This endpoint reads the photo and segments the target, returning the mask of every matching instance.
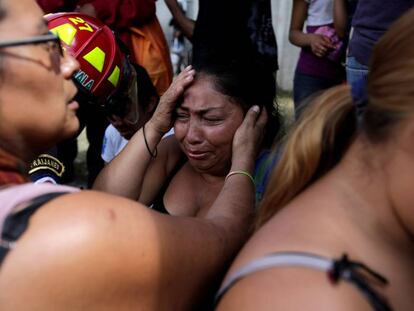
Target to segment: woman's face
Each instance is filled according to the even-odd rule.
[[[78,64],[75,59],[67,55],[61,57],[55,43],[49,42],[45,43],[13,46],[0,48],[1,71],[0,94],[0,129],[1,141],[13,152],[24,158],[48,149],[59,141],[72,135],[77,131],[79,124],[75,114],[77,103],[72,101],[77,89],[70,79],[74,71],[78,69]],[[27,38],[43,35],[48,33],[47,25],[44,20],[42,11],[33,0],[2,0],[0,3],[6,13],[5,17],[0,22],[0,41]]]
[[[201,76],[185,91],[182,105],[177,108],[177,116],[174,127],[175,131],[175,135],[193,168],[200,173],[207,173],[220,176],[226,175],[231,165],[232,147],[232,143],[235,132],[242,122],[244,117],[244,113],[241,107],[233,102],[226,96],[215,90],[213,85],[208,76]]]

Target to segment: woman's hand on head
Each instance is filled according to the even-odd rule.
[[[265,108],[260,109],[258,106],[253,106],[248,110],[242,123],[237,130],[233,139],[233,147],[232,164],[240,164],[243,168],[253,169],[255,159],[259,151],[263,139],[265,126],[268,118],[267,113]]]
[[[310,34],[311,36],[310,46],[311,46],[312,53],[319,57],[324,57],[329,50],[334,48],[330,38],[326,36],[318,34]]]
[[[191,65],[185,68],[173,81],[167,90],[162,96],[152,117],[149,121],[156,131],[163,134],[169,131],[173,124],[173,115],[177,105],[178,101],[183,94],[185,89],[191,84],[194,79],[195,75],[195,71]]]

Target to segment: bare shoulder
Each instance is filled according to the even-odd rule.
[[[169,172],[174,168],[180,159],[183,155],[179,143],[174,135],[171,135],[162,139],[157,146],[157,154],[155,159],[150,164],[150,179],[160,179],[159,175],[168,176]],[[151,185],[150,189],[152,187],[155,185]]]
[[[2,264],[0,278],[0,310],[24,310],[29,304],[31,310],[50,310],[51,306],[56,310],[78,310],[82,309],[95,310],[110,309],[111,304],[117,304],[120,310],[127,306],[132,307],[137,300],[128,299],[132,288],[141,288],[141,292],[137,290],[133,293],[145,303],[145,283],[150,282],[157,267],[152,263],[158,261],[154,254],[158,253],[156,238],[159,234],[155,225],[157,215],[135,202],[107,194],[90,191],[64,195],[51,201],[34,214],[26,231],[18,241],[15,249],[11,250]]]
[[[176,138],[175,135],[171,135],[161,140],[158,146],[159,150],[159,151],[167,156],[167,160],[166,167],[167,171],[169,171],[174,168],[176,164],[180,159],[183,155],[179,143]]]
[[[294,266],[280,266],[267,268],[250,274],[234,284],[224,296],[217,310],[289,310],[293,311],[300,310],[334,310],[339,311],[344,310],[373,311],[361,292],[354,285],[341,281],[335,285],[331,282],[326,272],[309,268]],[[322,216],[315,222],[310,216],[294,206],[290,206],[279,212],[278,216],[271,219],[254,234],[239,253],[226,276],[225,281],[255,260],[272,253],[291,251],[309,253],[329,258],[333,258],[343,253],[344,249],[342,244],[335,239],[331,243],[333,232],[326,229],[325,221]]]
[[[15,249],[9,252],[1,266],[0,275],[0,310],[9,311],[27,310],[28,306],[33,310],[169,310],[187,310],[199,293],[203,280],[207,279],[218,264],[217,256],[210,256],[222,248],[222,237],[219,230],[206,220],[192,218],[167,216],[156,212],[134,201],[104,193],[88,191],[64,195],[46,204],[32,217],[28,228],[18,241]]]
[[[284,310],[294,311],[311,310],[320,311],[327,310],[346,311],[350,310],[367,311],[372,311],[372,309],[359,291],[351,285],[343,282],[336,284],[331,283],[326,273],[320,271],[307,269],[308,268],[281,267],[264,270],[251,274],[238,282],[225,294],[217,308],[218,311],[247,310],[254,310],[258,311],[267,310],[271,311]]]
[[[141,194],[139,200],[141,202],[148,205],[152,204],[171,172],[176,166],[180,159],[183,155],[180,148],[179,144],[174,135],[171,135],[161,140],[157,147],[157,155],[155,161],[151,161],[149,168],[146,173],[142,188]]]

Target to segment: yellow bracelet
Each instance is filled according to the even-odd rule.
[[[229,172],[225,178],[225,180],[226,182],[228,178],[233,175],[239,174],[247,176],[252,182],[254,187],[255,187],[255,183],[254,179],[251,174],[245,171],[241,170],[235,170],[237,171],[233,171]]]

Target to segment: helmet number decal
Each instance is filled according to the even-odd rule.
[[[88,90],[92,90],[92,88],[95,82],[95,80],[91,79],[84,71],[80,70],[78,70],[74,75],[75,79],[84,87]]]
[[[93,28],[85,21],[82,18],[78,17],[72,17],[74,18],[69,18],[69,19],[72,23],[76,25],[81,24],[78,28],[79,30],[83,30],[91,32],[94,32]]]

